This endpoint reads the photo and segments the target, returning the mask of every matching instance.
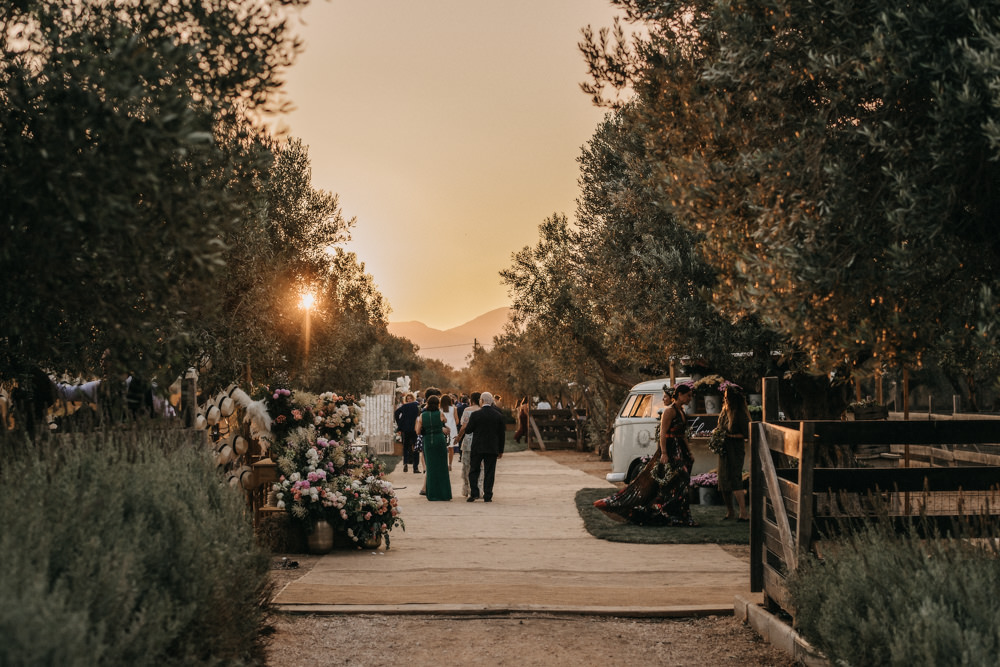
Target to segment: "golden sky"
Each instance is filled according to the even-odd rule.
[[[308,144],[315,187],[337,193],[345,216],[358,218],[349,249],[357,253],[392,308],[391,321],[419,320],[434,328],[449,329],[510,301],[497,272],[509,266],[512,253],[537,241],[537,226],[556,211],[574,217],[580,150],[604,115],[579,88],[587,73],[577,46],[585,25],[610,26],[616,13],[607,0],[379,0],[356,2],[315,0],[300,14],[303,24],[296,28],[306,47],[286,77],[286,93],[296,109],[281,120],[291,134]]]

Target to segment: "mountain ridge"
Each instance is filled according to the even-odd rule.
[[[457,369],[467,366],[466,357],[472,354],[473,343],[490,346],[494,337],[501,333],[509,312],[510,307],[500,307],[487,312],[460,325],[446,330],[435,329],[417,320],[388,323],[388,331],[394,335],[409,339],[419,347],[418,356],[439,360]]]

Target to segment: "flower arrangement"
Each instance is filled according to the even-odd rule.
[[[384,479],[384,466],[379,460],[360,459],[352,475],[342,475],[335,480],[338,496],[343,498],[343,503],[338,506],[337,513],[340,525],[352,541],[362,544],[381,535],[385,537],[387,549],[389,541],[389,532],[395,526],[405,527],[398,508],[398,502],[391,483]]]
[[[715,395],[720,394],[722,390],[722,386],[726,381],[723,377],[717,374],[713,374],[701,378],[693,383],[694,392],[701,395]]]
[[[725,455],[726,451],[725,444],[725,439],[729,432],[723,425],[718,425],[710,434],[707,445],[710,451],[718,455]]]
[[[278,468],[279,478],[272,486],[273,499],[278,508],[284,509],[311,529],[320,521],[327,521],[354,541],[362,543],[379,535],[384,536],[388,548],[388,533],[394,526],[404,527],[393,486],[386,478],[383,463],[366,457],[365,448],[353,445],[361,428],[361,402],[329,392],[317,395],[280,388],[269,391],[264,400],[271,420],[271,456]]]
[[[877,400],[872,398],[871,396],[866,396],[866,398],[849,404],[848,408],[852,411],[858,408],[864,409],[869,408],[881,407]]]
[[[332,439],[342,442],[352,443],[356,436],[363,432],[361,420],[361,410],[364,406],[364,400],[358,401],[350,396],[342,397],[332,392],[326,392],[319,395],[314,406],[313,411],[316,417],[316,424],[322,434]]]
[[[717,488],[718,484],[718,475],[716,471],[711,471],[690,477],[690,486],[695,487]]]

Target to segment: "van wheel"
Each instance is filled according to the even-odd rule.
[[[643,465],[641,460],[637,459],[632,462],[627,473],[625,481],[626,484],[630,484],[640,473],[642,469]]]

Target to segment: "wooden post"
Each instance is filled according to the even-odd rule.
[[[192,428],[195,426],[197,413],[197,391],[196,387],[197,379],[197,374],[193,369],[189,369],[182,380],[181,391],[181,417],[185,428]]]
[[[902,373],[903,390],[903,420],[909,420],[909,370],[905,366]]]
[[[875,385],[876,399],[879,405],[884,405],[883,394],[883,379],[882,374],[880,370],[875,370]]]
[[[751,459],[749,504],[750,508],[750,551],[751,555],[750,570],[750,592],[762,592],[764,587],[764,563],[766,556],[764,552],[764,523],[763,519],[765,507],[764,492],[764,478],[761,460],[765,449],[758,444],[762,437],[762,428],[759,424],[757,428],[751,428]]]
[[[766,377],[762,379],[762,420],[765,422],[774,422],[778,421],[778,377]]]
[[[811,548],[813,524],[813,509],[814,501],[813,492],[815,451],[816,447],[815,438],[815,425],[811,422],[802,422],[800,426],[801,444],[800,448],[798,490],[798,515],[796,536],[797,546],[797,553],[800,560]]]
[[[676,385],[676,364],[674,359],[671,359],[669,363],[669,370],[670,386],[673,387]]]

